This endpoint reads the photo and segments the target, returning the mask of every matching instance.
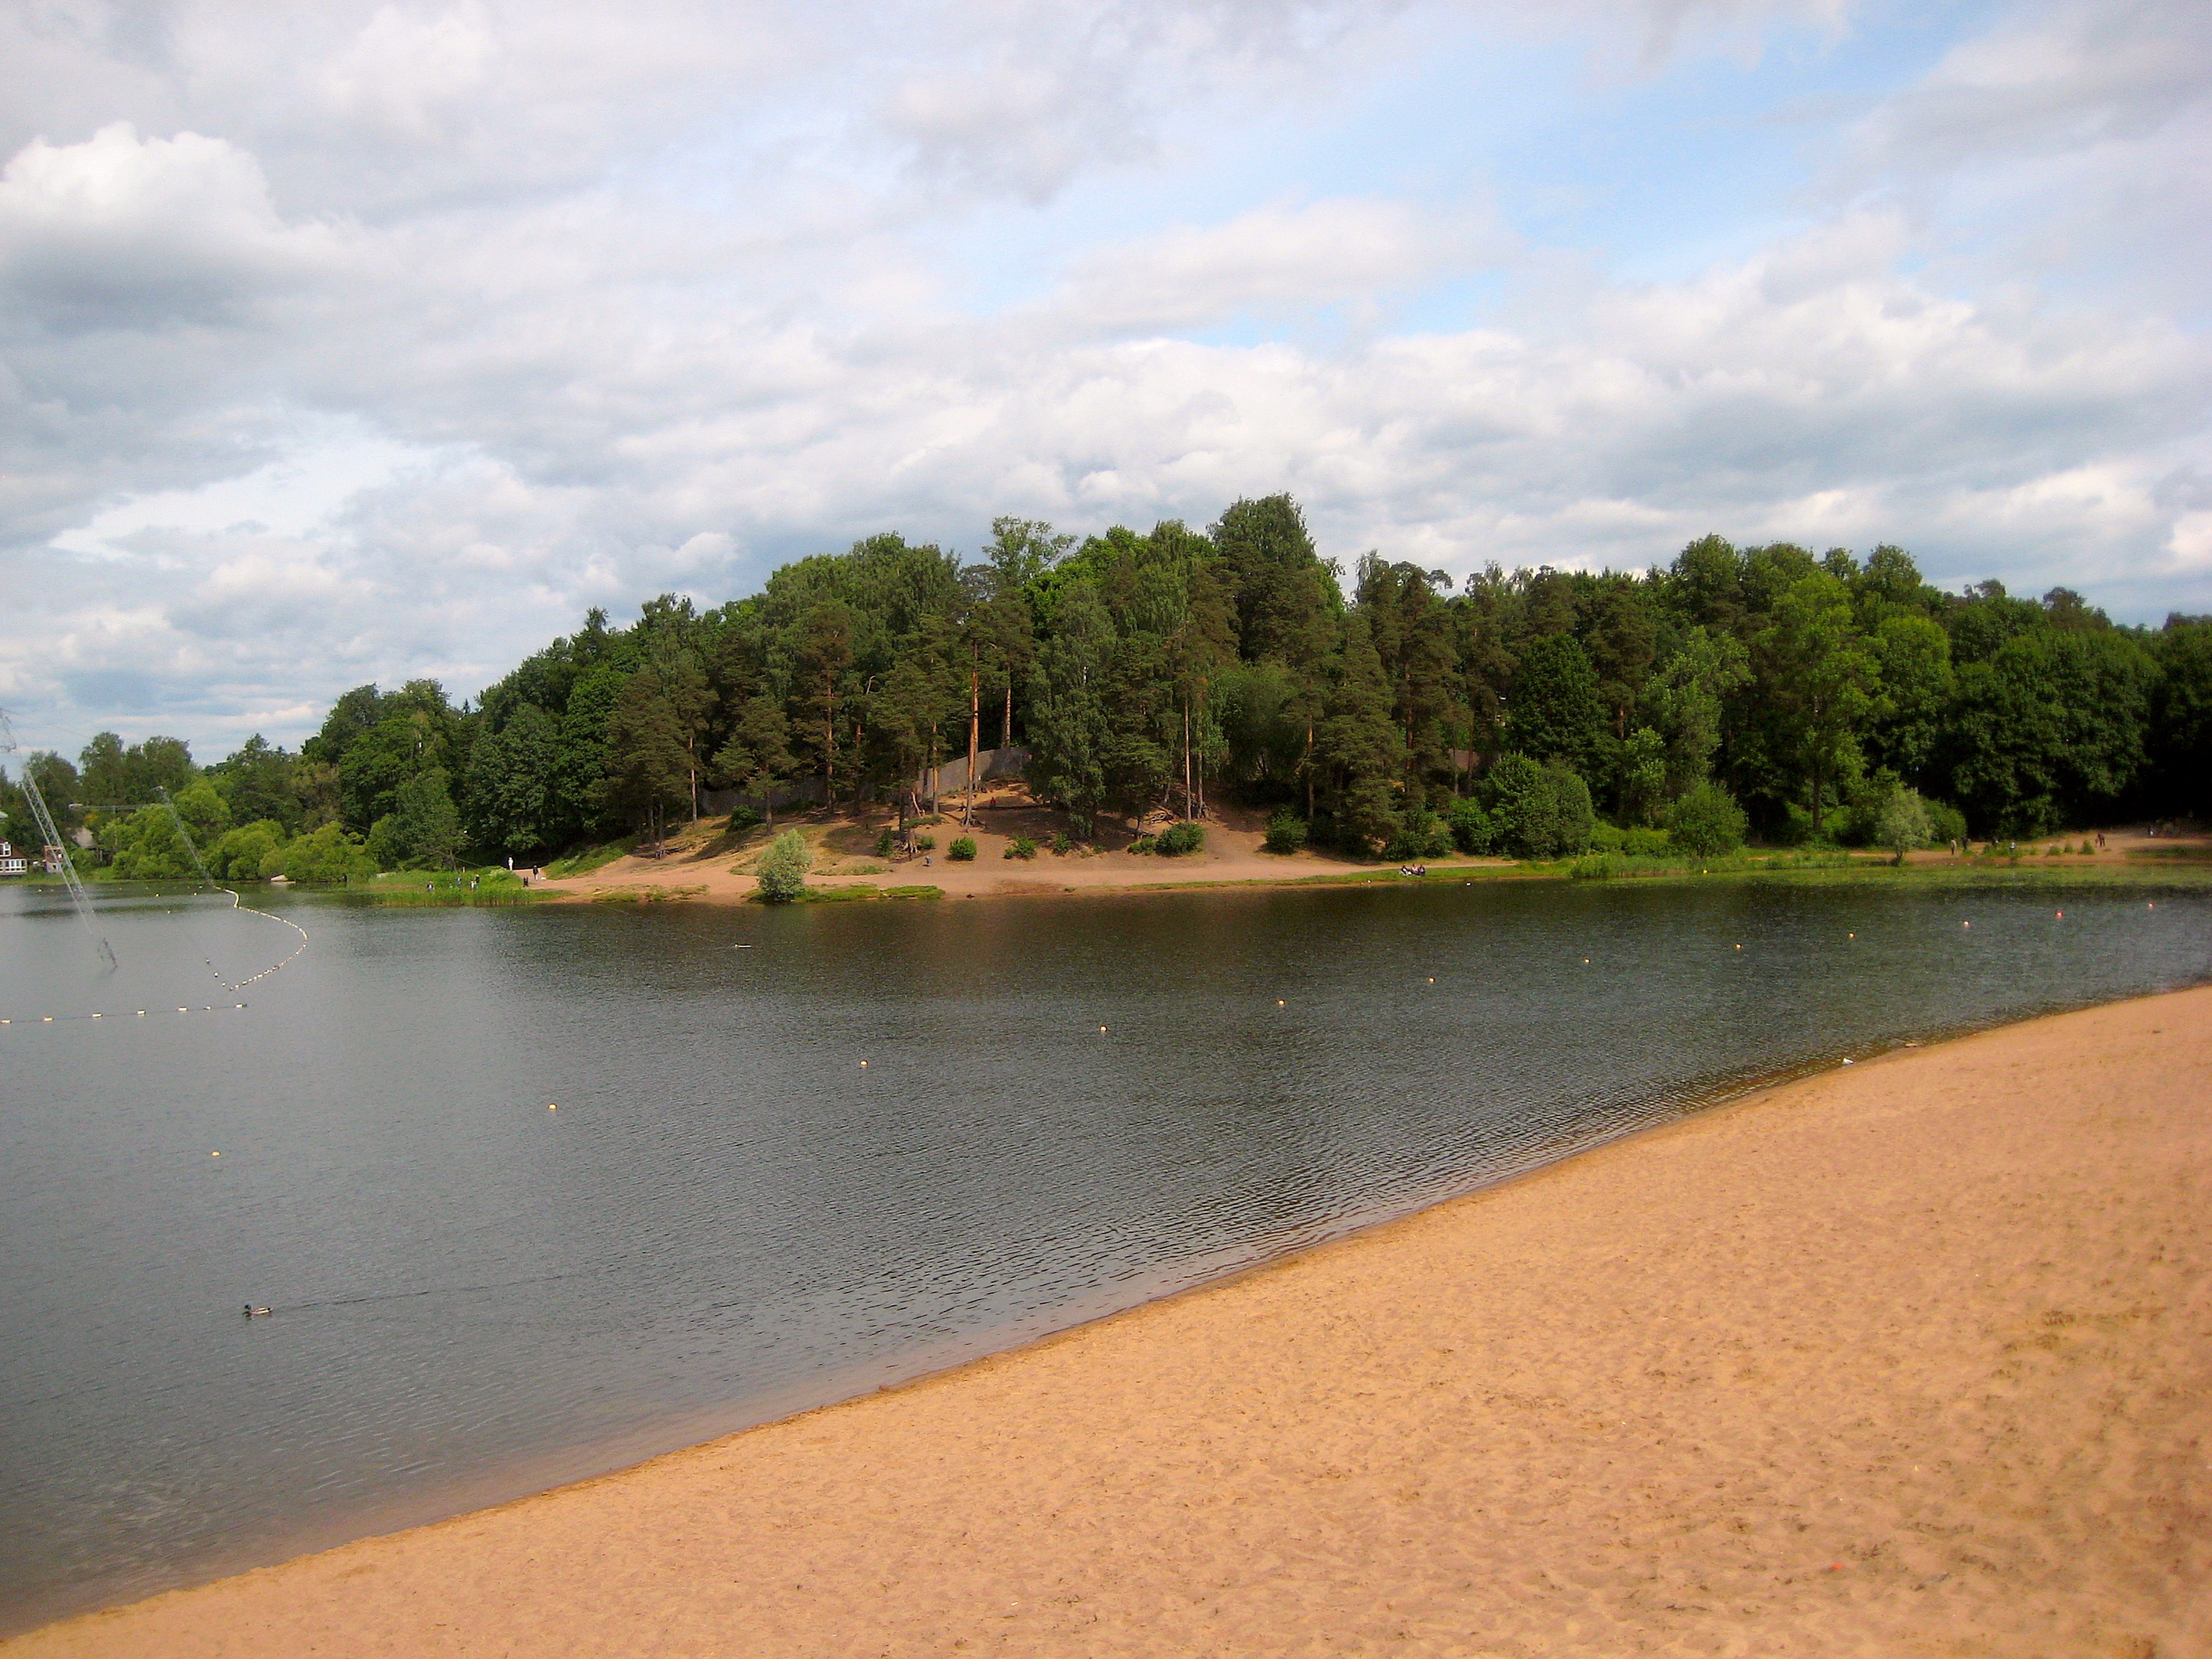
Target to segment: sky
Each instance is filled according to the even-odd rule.
[[[598,605],[620,622],[664,591],[714,605],[752,591],[776,564],[887,529],[973,555],[1002,514],[1079,533],[1176,517],[1201,527],[1237,497],[1291,491],[1328,556],[1377,552],[1462,575],[1490,563],[1640,570],[1699,536],[1912,551],[1932,581],[2075,587],[2125,622],[2212,610],[2212,9],[2197,0],[2012,6],[1812,0],[1567,0],[1554,5],[1308,0],[847,0],[402,4],[9,0],[0,17],[0,696],[25,744],[74,752],[97,730],[180,735],[213,760],[254,731],[295,745],[343,689],[428,676],[470,697]]]

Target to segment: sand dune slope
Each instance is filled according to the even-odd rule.
[[[2184,1656],[2212,1653],[2212,989],[2062,1017],[1823,1075],[1320,1251],[929,1382],[732,1437],[583,1486],[33,1633],[0,1647],[7,1656],[1213,1654]]]

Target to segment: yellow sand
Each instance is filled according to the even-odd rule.
[[[696,1448],[599,1480],[34,1632],[1,1646],[9,1659],[54,1656],[1211,1654],[2186,1656],[2212,1653],[2212,989],[2057,1018],[1822,1075],[1275,1266],[935,1379]]]

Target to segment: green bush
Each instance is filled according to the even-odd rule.
[[[1157,851],[1157,837],[1148,834],[1140,834],[1133,839],[1127,851],[1135,854],[1152,854]]]
[[[914,837],[914,844],[916,850],[922,853],[930,853],[935,850],[937,843],[933,836],[922,835]]]
[[[1624,831],[1621,851],[1631,857],[1664,857],[1674,851],[1671,838],[1665,830],[1635,828]]]
[[[725,833],[737,835],[748,833],[763,823],[762,815],[748,807],[740,806],[732,809],[726,820]]]
[[[1195,822],[1183,821],[1171,825],[1157,837],[1156,847],[1159,855],[1172,857],[1193,854],[1202,849],[1205,839],[1204,827]]]
[[[774,904],[794,902],[805,892],[805,876],[811,866],[812,856],[799,830],[792,828],[781,833],[757,864],[755,872],[762,900]]]
[[[1474,799],[1455,799],[1445,816],[1455,844],[1461,853],[1478,856],[1491,854],[1498,842],[1498,826],[1490,812]]]
[[[1616,853],[1594,852],[1576,860],[1569,868],[1569,878],[1575,880],[1607,879],[1625,872],[1627,867],[1626,858]]]
[[[1037,849],[1035,842],[1025,836],[1017,836],[1011,839],[1002,854],[1004,859],[1025,860],[1035,860]]]
[[[1295,854],[1307,844],[1310,830],[1308,823],[1286,808],[1277,812],[1268,822],[1263,840],[1263,847],[1267,852],[1285,855]]]
[[[1050,850],[1056,855],[1067,855],[1076,851],[1076,843],[1072,836],[1064,830],[1054,835],[1050,844]]]
[[[1924,801],[1929,821],[1931,841],[1948,842],[1956,842],[1963,847],[1967,839],[1968,830],[1965,815],[1956,807],[1948,803],[1930,799]]]
[[[948,849],[948,859],[952,861],[973,861],[977,856],[976,842],[971,836],[963,836],[953,840]]]
[[[262,872],[270,877],[281,873],[292,882],[338,882],[368,879],[376,874],[375,866],[360,840],[333,823],[301,836],[264,857]]]
[[[1717,856],[1740,849],[1748,824],[1746,814],[1729,793],[1719,784],[1707,782],[1689,792],[1675,805],[1667,830],[1674,846],[1683,852],[1699,856]]]
[[[880,859],[887,859],[894,855],[897,844],[897,833],[894,829],[887,827],[880,832],[875,844],[875,856]]]
[[[1601,821],[1594,824],[1591,833],[1590,844],[1593,850],[1600,854],[1621,852],[1624,847],[1625,833],[1621,829]]]
[[[229,830],[210,849],[205,860],[210,873],[219,879],[259,879],[264,860],[285,845],[287,838],[280,822],[264,819]]]
[[[1490,809],[1504,849],[1518,857],[1546,860],[1579,854],[1588,848],[1595,820],[1587,784],[1573,769],[1556,761],[1540,766],[1525,756],[1509,753],[1496,763],[1485,783],[1491,798]]]
[[[1455,839],[1448,820],[1441,815],[1424,812],[1418,816],[1418,825],[1410,822],[1386,851],[1386,856],[1404,857],[1418,860],[1450,856],[1455,849]]]
[[[1876,843],[1893,853],[1894,861],[1901,865],[1907,851],[1923,846],[1932,838],[1929,816],[1919,794],[1907,787],[1894,788],[1883,807],[1876,826]]]

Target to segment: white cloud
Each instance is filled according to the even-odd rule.
[[[2111,8],[2007,15],[1925,78],[1812,143],[1793,228],[1688,281],[1626,286],[1583,249],[1542,247],[1491,209],[1495,176],[1440,173],[1421,129],[1395,151],[1326,146],[1327,178],[1285,178],[1242,140],[1416,95],[1425,41],[1479,36],[1504,53],[1583,30],[1597,54],[1648,39],[1643,98],[1692,56],[1753,50],[1785,25],[1848,51],[1858,25],[1833,6],[1597,6],[1500,25],[1485,7],[1125,3],[799,9],[774,4],[230,6],[184,0],[150,29],[89,5],[36,38],[1,17],[1,126],[30,109],[0,185],[0,684],[74,731],[179,729],[219,744],[361,680],[432,674],[471,694],[595,603],[620,612],[667,587],[715,601],[746,589],[775,561],[886,527],[960,544],[1010,510],[1084,529],[1170,514],[1203,522],[1238,494],[1292,489],[1334,554],[1382,551],[1459,571],[1496,560],[1641,565],[1698,534],[1917,545],[1939,574],[2091,586],[2145,613],[2210,605],[2202,263],[2174,258],[2203,223],[2121,225],[2119,207],[2169,182],[2195,204],[2206,100],[2142,44],[2184,13]],[[999,309],[974,299],[970,271],[1030,261]]]
[[[0,173],[0,277],[18,305],[62,327],[148,326],[176,321],[222,323],[240,320],[270,290],[292,287],[333,267],[337,238],[324,226],[289,227],[276,215],[256,159],[222,140],[185,131],[170,138],[141,138],[130,123],[118,121],[79,144],[57,146],[38,139],[17,153]]]
[[[1338,199],[1294,206],[1268,205],[1212,225],[1177,227],[1131,245],[1103,251],[1079,262],[1061,307],[1076,325],[1109,331],[1202,329],[1248,312],[1278,317],[1413,289],[1447,269],[1466,270],[1501,263],[1513,245],[1485,216],[1427,214],[1405,202]]]

